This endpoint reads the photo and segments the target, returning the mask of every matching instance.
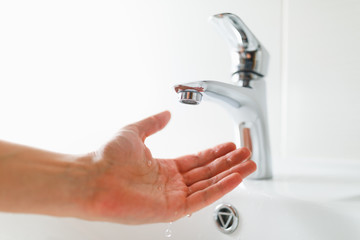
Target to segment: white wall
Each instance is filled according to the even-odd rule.
[[[335,0],[329,1],[319,0],[315,1],[311,0],[286,0],[285,13],[288,17],[284,33],[287,41],[285,70],[286,96],[286,107],[287,129],[283,146],[289,156],[318,158],[343,160],[344,159],[360,159],[360,123],[360,91],[359,70],[360,60],[359,56],[360,48],[360,2],[352,0]]]

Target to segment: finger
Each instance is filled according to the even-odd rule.
[[[251,152],[246,148],[241,148],[233,151],[229,153],[202,167],[196,168],[188,172],[183,175],[185,183],[189,186],[196,182],[203,180],[212,178],[218,174],[229,169],[246,160],[250,158]]]
[[[248,160],[236,166],[213,177],[209,179],[200,181],[195,183],[192,185],[188,187],[188,195],[190,195],[194,193],[207,188],[216,183],[227,176],[233,173],[237,173],[240,174],[241,178],[243,179],[245,178],[256,170],[256,165],[252,160]]]
[[[128,127],[132,128],[133,127],[137,130],[138,134],[143,141],[149,136],[159,131],[165,127],[169,121],[171,117],[171,115],[169,111],[165,111],[158,114],[152,116],[133,124],[129,125]]]
[[[195,168],[197,168],[207,164],[215,159],[216,159],[236,149],[236,147],[234,143],[224,143],[200,152],[196,154],[189,155],[178,158],[175,160],[178,168],[181,173],[187,172]]]
[[[207,206],[219,199],[227,193],[232,190],[241,183],[242,179],[239,173],[232,173],[219,181],[215,184],[210,186],[209,187],[194,193],[187,198],[186,204],[186,214],[190,214]]]

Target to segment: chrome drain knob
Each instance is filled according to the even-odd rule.
[[[228,234],[232,233],[237,229],[239,222],[239,218],[238,214],[236,210],[232,205],[228,204],[220,204],[215,208],[214,217],[215,222],[219,230],[224,233]]]

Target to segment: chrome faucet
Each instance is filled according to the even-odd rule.
[[[200,81],[181,84],[174,86],[175,90],[179,95],[179,101],[182,103],[196,105],[200,103],[202,99],[206,99],[217,102],[227,110],[235,121],[237,136],[239,140],[237,144],[249,148],[252,152],[251,158],[257,165],[257,170],[248,178],[257,179],[268,179],[272,177],[271,162],[268,127],[266,101],[266,91],[264,78],[268,63],[268,55],[265,49],[261,46],[259,42],[238,16],[230,13],[216,14],[210,19],[227,40],[230,46],[233,62],[232,79],[236,84],[231,84],[214,81]]]

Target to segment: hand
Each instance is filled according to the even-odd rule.
[[[120,131],[117,136],[100,150],[90,155],[93,161],[90,182],[93,192],[85,203],[86,219],[110,221],[128,224],[137,224],[159,222],[170,222],[192,213],[212,203],[236,187],[242,180],[256,169],[255,163],[249,159],[251,154],[247,148],[236,149],[234,143],[226,143],[195,154],[172,159],[159,159],[153,158],[151,153],[144,143],[145,139],[165,127],[170,119],[170,112],[164,112],[127,126]]]

